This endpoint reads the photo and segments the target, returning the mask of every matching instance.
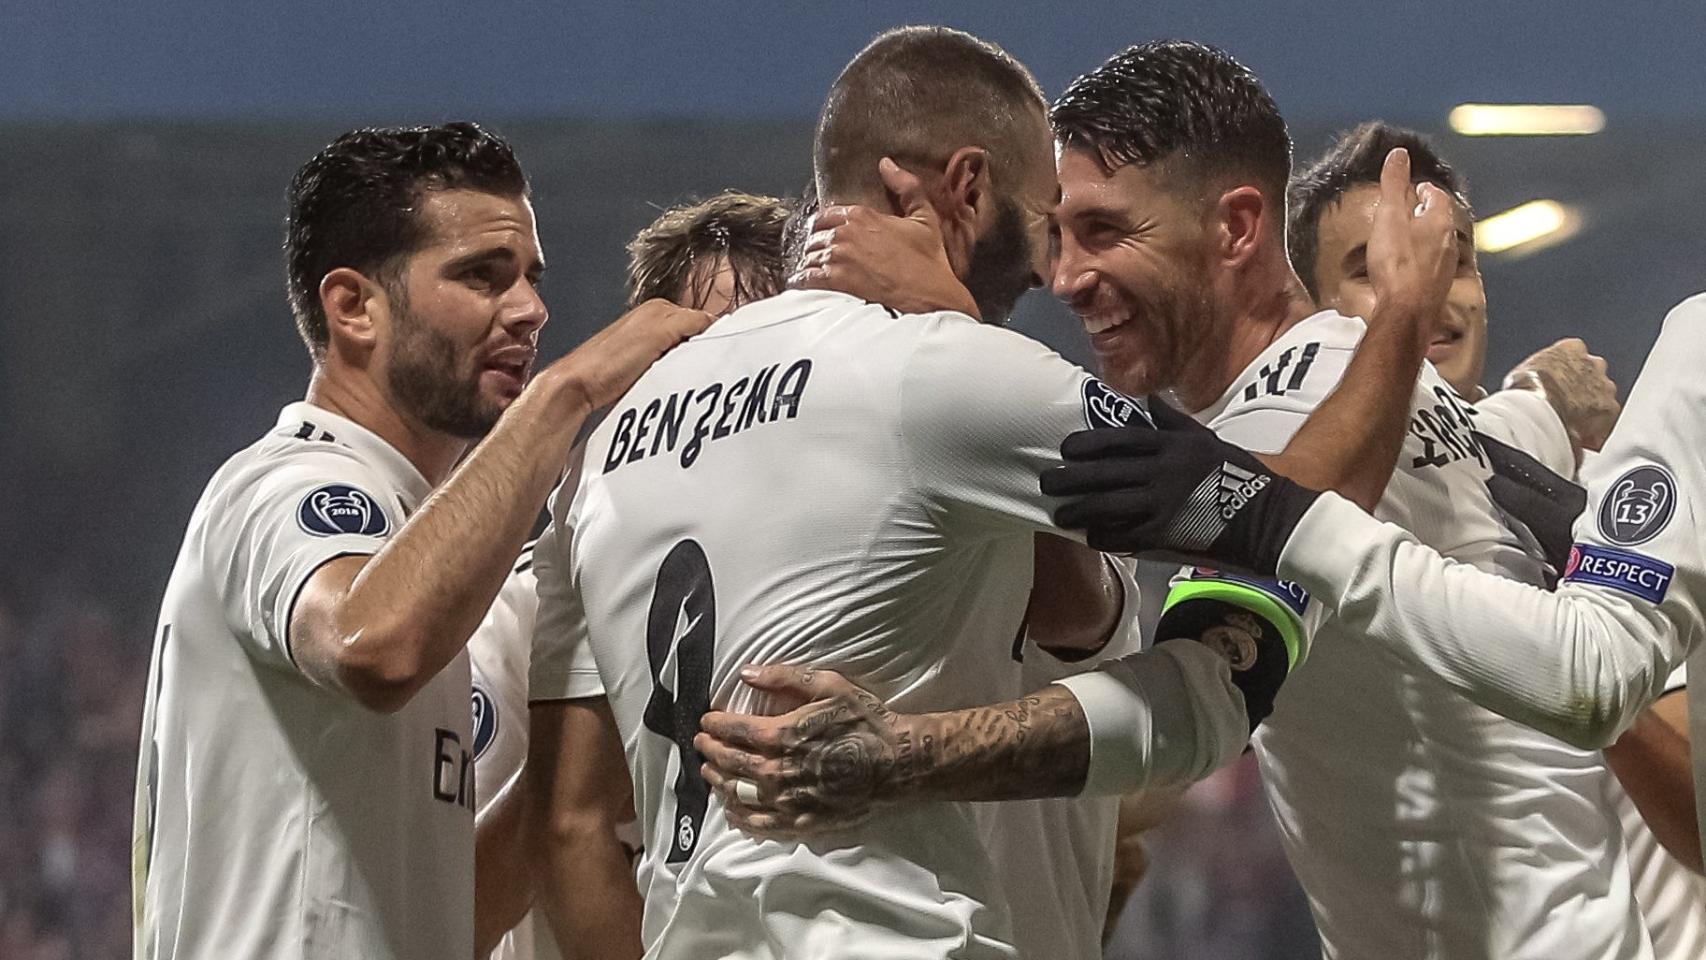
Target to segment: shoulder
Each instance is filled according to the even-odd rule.
[[[1366,329],[1361,320],[1325,310],[1303,320],[1280,335],[1236,377],[1216,409],[1211,407],[1207,419],[1210,426],[1218,429],[1254,415],[1307,415],[1335,390]],[[1283,449],[1285,438],[1275,438]]]

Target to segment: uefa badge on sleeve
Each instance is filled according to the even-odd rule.
[[[389,525],[387,516],[374,498],[358,488],[343,484],[329,484],[320,487],[308,494],[299,505],[297,516],[298,524],[304,531],[316,536],[335,536],[347,534],[370,536],[381,536],[388,531]]]
[[[1148,414],[1137,401],[1120,393],[1095,377],[1089,377],[1084,381],[1082,389],[1084,418],[1090,428],[1115,428],[1125,426],[1136,418],[1147,425],[1152,425]]]
[[[1674,514],[1677,486],[1673,477],[1661,466],[1646,464],[1627,471],[1610,486],[1601,505],[1598,517],[1599,532],[1610,542],[1622,546],[1635,546],[1653,539],[1666,527]]]

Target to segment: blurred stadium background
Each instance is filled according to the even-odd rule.
[[[1175,35],[1221,44],[1262,75],[1290,120],[1300,161],[1320,153],[1333,132],[1375,116],[1429,131],[1464,173],[1481,216],[1544,197],[1570,207],[1575,233],[1483,258],[1492,323],[1489,381],[1529,352],[1562,336],[1582,336],[1627,386],[1669,306],[1705,285],[1706,193],[1700,185],[1706,121],[1705,6],[1677,2],[1604,5],[1446,3],[1390,7],[1333,0],[1302,8],[1173,0],[1143,4],[869,3],[466,5],[437,0],[414,3],[108,2],[12,0],[0,8],[0,493],[0,881],[0,958],[109,958],[129,955],[128,857],[135,742],[155,608],[189,511],[212,470],[302,392],[308,366],[285,307],[279,250],[285,183],[300,162],[347,126],[475,118],[512,137],[532,178],[548,260],[546,357],[558,356],[618,313],[625,240],[662,206],[729,187],[792,195],[808,178],[811,117],[838,68],[877,30],[907,22],[948,22],[1002,43],[1033,68],[1049,93],[1127,43]],[[1301,958],[1317,954],[1309,918],[1274,839],[1251,766],[1206,783],[1150,842],[1152,869],[1125,915],[1110,957]],[[1469,137],[1451,132],[1447,113],[1461,102],[1583,103],[1603,109],[1604,130],[1589,136]],[[1032,294],[1016,325],[1081,360],[1082,334],[1056,302]]]

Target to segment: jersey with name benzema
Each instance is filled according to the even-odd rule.
[[[306,402],[285,406],[276,427],[217,471],[194,511],[163,600],[142,730],[134,856],[137,903],[136,955],[147,960],[343,960],[349,958],[467,958],[473,952],[473,773],[467,656],[461,653],[396,713],[382,714],[305,677],[293,657],[287,628],[297,595],[314,571],[337,556],[375,554],[430,491],[426,481],[398,451],[362,426]]]
[[[1254,739],[1265,785],[1291,863],[1309,898],[1328,958],[1537,960],[1633,958],[1646,949],[1603,758],[1486,711],[1328,617],[1318,626],[1309,658],[1289,679]],[[1539,584],[1543,570],[1495,508],[1485,485],[1491,469],[1471,429],[1472,411],[1428,364],[1423,366],[1397,467],[1374,515],[1404,528],[1448,557],[1521,581]],[[1327,311],[1306,318],[1279,337],[1200,418],[1224,438],[1261,453],[1281,452],[1307,416],[1335,390],[1365,330],[1363,321]]]
[[[665,356],[621,400],[587,443],[584,462],[554,501],[553,520],[535,551],[542,603],[535,644],[548,647],[588,636],[624,741],[646,845],[639,876],[646,903],[643,932],[650,957],[994,958],[1015,956],[1000,883],[970,804],[938,803],[885,808],[860,827],[801,843],[754,839],[730,828],[702,779],[691,740],[707,707],[766,713],[785,707],[739,684],[742,664],[808,664],[842,671],[903,711],[942,710],[1001,700],[1018,689],[1016,651],[1031,581],[1034,531],[1053,529],[1037,480],[1070,432],[1143,415],[1133,403],[1034,341],[955,313],[903,315],[839,293],[792,291],[741,309]],[[549,696],[535,674],[533,697]]]

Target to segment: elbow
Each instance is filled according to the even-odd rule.
[[[408,704],[430,678],[424,677],[418,659],[395,652],[397,648],[412,649],[408,644],[377,644],[371,634],[348,639],[339,644],[334,669],[337,684],[366,709],[383,714],[395,714]]]

